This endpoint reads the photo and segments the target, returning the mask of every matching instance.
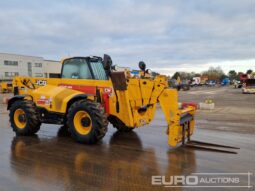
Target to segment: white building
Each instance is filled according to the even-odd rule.
[[[60,74],[61,72],[62,65],[61,65],[60,61],[48,60],[44,60],[43,65],[45,77],[47,74],[47,77],[51,77],[51,75]]]
[[[52,75],[61,73],[61,65],[59,61],[45,60],[41,57],[29,56],[15,54],[1,53],[0,54],[0,80],[10,80],[15,76],[20,76],[41,77],[49,77]]]

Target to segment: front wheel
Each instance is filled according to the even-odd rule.
[[[26,100],[20,100],[13,103],[10,108],[10,114],[9,114],[11,126],[13,130],[17,135],[21,135],[26,136],[35,134],[40,129],[41,123],[39,119],[39,115],[37,111],[36,112],[36,107],[34,103],[32,101]]]
[[[67,125],[70,129],[71,134],[74,139],[79,142],[82,143],[90,144],[94,144],[100,140],[104,137],[107,131],[108,121],[107,122],[107,117],[104,111],[104,110],[99,103],[91,102],[93,101],[84,100],[80,100],[71,105],[71,106],[68,111],[67,118]]]

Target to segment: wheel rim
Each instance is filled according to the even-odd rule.
[[[74,126],[77,132],[82,135],[86,135],[89,134],[92,128],[92,122],[89,114],[85,111],[79,111],[75,114],[74,119]]]
[[[26,124],[26,118],[25,111],[21,109],[17,109],[14,114],[14,121],[16,126],[20,129],[21,129],[25,128]]]

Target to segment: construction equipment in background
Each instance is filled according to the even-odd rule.
[[[253,73],[247,74],[249,80],[250,79],[255,79],[255,72],[251,72]]]
[[[188,80],[180,80],[180,82],[177,81],[179,80],[173,79],[168,79],[168,86],[171,88],[177,89],[179,91],[181,90],[186,91],[190,90],[190,81]]]
[[[180,86],[181,82],[181,79],[179,75],[176,80],[177,81],[177,85]]]
[[[177,84],[176,88],[179,92],[181,90],[185,91],[190,90],[190,85],[189,80],[183,80],[185,79],[181,80],[180,76],[178,76],[176,82],[177,80]]]
[[[206,86],[209,87],[213,87],[217,85],[217,81],[215,80],[210,80],[206,81]]]
[[[209,79],[208,76],[201,76],[200,86],[201,85],[203,86],[206,85],[206,83]]]
[[[241,81],[239,80],[233,80],[233,85],[235,89],[237,88],[241,88],[242,86]]]
[[[246,80],[249,79],[247,74],[243,74],[240,76],[240,80],[241,84],[245,83]]]
[[[250,74],[243,74],[240,76],[240,80],[242,85],[242,93],[244,94],[255,93],[255,72],[254,72]]]
[[[201,77],[193,77],[192,80],[191,86],[193,87],[194,86],[199,86],[201,82]]]
[[[12,93],[13,88],[12,83],[13,82],[1,82],[0,87],[1,89],[1,93]]]
[[[224,78],[221,83],[222,86],[225,86],[230,85],[230,81],[229,78]]]
[[[180,84],[180,90],[186,91],[190,90],[190,81],[188,80],[182,80]]]
[[[245,94],[254,94],[255,92],[255,79],[249,79],[245,80],[245,81],[242,86],[242,93]]]
[[[108,120],[118,131],[129,132],[136,128],[149,124],[153,119],[155,115],[157,102],[160,104],[168,125],[167,132],[169,145],[175,147],[179,143],[185,144],[186,140],[189,140],[194,131],[195,120],[194,119],[195,108],[189,105],[183,109],[178,109],[178,97],[176,89],[168,89],[167,77],[162,75],[157,75],[153,80],[149,74],[144,62],[139,62],[140,74],[140,78],[133,77],[122,71],[114,71],[110,56],[104,54],[104,59],[97,57],[73,57],[62,60],[62,69],[61,78],[52,79],[46,78],[17,77],[13,80],[15,96],[9,100],[7,109],[10,111],[10,122],[14,132],[18,135],[31,135],[36,133],[40,129],[41,123],[56,124],[64,124],[69,130],[73,138],[80,143],[94,144],[103,138],[107,132]]]

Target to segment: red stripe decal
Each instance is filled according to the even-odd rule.
[[[60,87],[63,87],[79,91],[83,92],[87,94],[91,94],[95,95],[96,93],[96,87],[94,86],[89,86],[79,85],[63,84],[59,84]]]

